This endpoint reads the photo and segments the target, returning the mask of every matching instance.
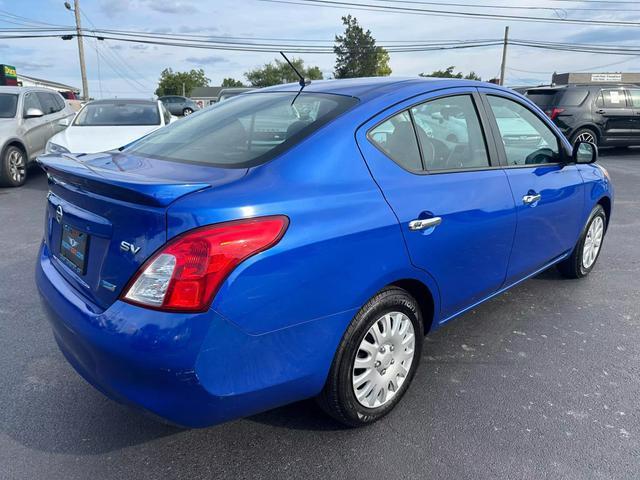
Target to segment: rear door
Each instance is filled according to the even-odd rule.
[[[23,119],[24,136],[28,151],[28,156],[32,159],[43,152],[47,141],[53,134],[52,128],[48,120],[44,106],[42,105],[36,92],[27,92],[24,96],[22,113]],[[45,113],[42,117],[26,118],[27,111],[32,108],[38,109]]]
[[[625,89],[621,88],[612,88],[610,89],[603,89],[596,101],[596,108],[595,113],[599,115],[604,139],[607,142],[612,142],[621,141],[633,135],[635,116],[634,110],[627,100],[627,95]]]
[[[584,195],[582,178],[576,166],[563,163],[565,153],[561,149],[565,148],[561,139],[547,123],[549,120],[515,96],[503,91],[483,88],[482,92],[486,110],[493,125],[494,137],[499,139],[497,148],[514,197],[517,215],[517,226],[506,283],[512,283],[538,271],[573,248],[580,230]]]
[[[634,136],[636,141],[640,141],[640,88],[628,88],[629,99],[634,112],[633,131]]]
[[[505,173],[495,162],[496,149],[492,141],[487,142],[478,107],[479,98],[475,88],[457,88],[431,93],[402,103],[370,120],[357,131],[357,141],[375,179],[398,219],[413,264],[429,273],[437,282],[441,296],[441,317],[444,321],[497,291],[504,281],[516,223],[513,199]]]

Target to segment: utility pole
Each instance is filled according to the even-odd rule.
[[[500,73],[500,86],[504,85],[506,65],[507,52],[508,42],[509,26],[505,26],[504,41],[503,46],[502,59]]]
[[[74,0],[74,8],[72,9],[70,4],[68,1],[64,4],[67,9],[74,10],[76,26],[79,57],[82,81],[83,100],[89,100],[89,95],[84,52],[81,22],[81,16],[79,4],[79,0]]]

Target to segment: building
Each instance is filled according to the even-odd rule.
[[[192,91],[190,97],[193,100],[202,108],[207,106],[218,101],[218,96],[223,87],[195,87]]]
[[[554,73],[552,76],[552,85],[580,84],[614,83],[640,84],[640,73],[636,72],[625,73],[621,72],[608,73],[604,72],[594,73]]]
[[[22,74],[18,73],[17,76],[18,85],[23,86],[41,87],[48,88],[55,90],[61,93],[73,92],[74,96],[78,96],[80,92],[80,89],[76,87],[52,81],[29,76]],[[65,95],[66,99],[68,97]]]

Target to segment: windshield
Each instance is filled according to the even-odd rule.
[[[160,125],[160,118],[158,107],[155,103],[129,102],[117,102],[115,103],[91,103],[86,105],[79,113],[74,122],[74,126],[129,126]]]
[[[339,95],[308,93],[301,93],[293,103],[296,92],[278,92],[241,95],[203,110],[141,139],[124,150],[129,153],[180,162],[195,163],[227,167],[247,167],[262,163],[285,151],[322,126],[357,103],[357,99]]]
[[[0,118],[11,118],[15,117],[17,108],[17,104],[18,96],[15,94],[0,94]]]

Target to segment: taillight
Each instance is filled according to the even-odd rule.
[[[551,120],[555,120],[559,115],[565,111],[565,109],[555,107],[551,109],[546,111],[545,113],[549,116]]]
[[[227,222],[199,228],[185,233],[172,240],[145,263],[134,277],[122,294],[121,299],[130,303],[150,308],[169,311],[198,312],[207,310],[215,294],[223,282],[236,266],[246,259],[275,245],[282,237],[288,226],[288,218],[284,216],[271,216]]]

